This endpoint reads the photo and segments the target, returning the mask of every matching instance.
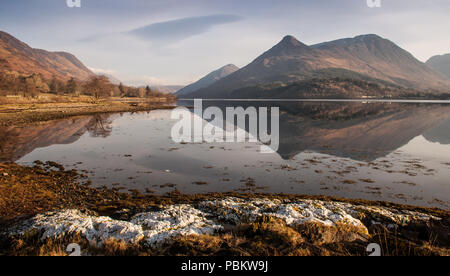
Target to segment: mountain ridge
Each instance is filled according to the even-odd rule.
[[[239,68],[233,64],[228,64],[210,73],[203,77],[199,80],[185,87],[176,92],[177,97],[178,96],[182,96],[206,87],[227,76],[239,70]]]
[[[450,82],[425,64],[417,60],[414,56],[391,41],[374,34],[369,34],[321,43],[309,46],[299,41],[293,36],[286,36],[277,44],[259,56],[248,65],[206,88],[201,89],[188,95],[188,97],[225,98],[230,97],[233,92],[245,88],[266,85],[283,87],[292,83],[313,79],[327,78],[331,76],[322,75],[323,70],[336,69],[352,72],[356,75],[362,75],[408,89],[418,89],[438,93],[440,89],[450,91]],[[240,95],[233,95],[234,98]]]
[[[16,72],[22,74],[41,74],[44,78],[49,79],[55,77],[63,80],[67,80],[73,77],[74,78],[82,81],[96,75],[84,65],[77,57],[70,53],[61,51],[52,52],[41,49],[35,49],[6,32],[0,31],[0,71]]]

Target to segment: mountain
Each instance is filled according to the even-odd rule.
[[[439,72],[450,79],[450,54],[446,54],[444,55],[439,55],[431,57],[426,63],[429,66],[438,72]]]
[[[161,85],[159,86],[152,86],[151,88],[163,93],[172,94],[174,94],[182,88],[184,87],[181,85]]]
[[[176,95],[180,97],[189,94],[198,90],[209,86],[218,81],[239,70],[239,68],[233,64],[229,64],[217,70],[212,72],[194,83],[185,87],[177,92]]]
[[[111,74],[103,73],[97,73],[98,76],[103,76],[107,78],[110,82],[111,83],[115,85],[119,85],[121,82],[121,81],[112,75]]]
[[[258,92],[263,85],[266,90],[283,87],[298,82],[311,80],[336,78],[352,80],[362,80],[366,82],[407,89],[416,89],[434,92],[443,90],[447,93],[450,89],[450,82],[438,73],[389,40],[371,34],[333,41],[310,46],[299,41],[292,36],[285,36],[282,41],[260,56],[247,66],[220,80],[208,87],[187,95],[190,98],[196,97],[223,98],[237,98],[241,97],[236,91],[240,89],[247,89],[253,87],[252,97],[258,97]]]
[[[23,74],[42,74],[44,78],[50,79],[54,76],[60,79],[66,80],[72,77],[79,80],[85,80],[92,76],[96,75],[85,66],[72,54],[64,52],[49,52],[44,50],[31,48],[31,47],[7,33],[0,31],[0,72],[8,71],[11,72],[17,72]]]

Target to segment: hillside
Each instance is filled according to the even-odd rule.
[[[229,64],[215,71],[214,71],[202,78],[198,81],[179,90],[176,94],[178,96],[183,96],[209,86],[218,81],[239,70],[239,68],[233,64]]]
[[[426,64],[438,72],[439,72],[450,79],[450,54],[446,54],[444,55],[440,55],[434,56],[427,61]]]
[[[399,87],[406,90],[418,90],[436,94],[450,91],[450,82],[446,78],[415,58],[409,53],[390,41],[375,35],[364,35],[351,38],[339,40],[308,46],[291,36],[287,36],[279,43],[245,67],[206,88],[191,93],[186,97],[193,98],[225,98],[229,97],[240,98],[235,92],[240,89],[255,88],[261,85],[280,88],[295,83],[311,80],[337,78],[346,78],[373,82],[394,88]],[[252,95],[259,98],[258,94]]]
[[[59,79],[63,80],[67,80],[72,77],[79,80],[85,80],[92,76],[96,75],[73,55],[65,52],[49,52],[44,50],[31,48],[31,47],[7,33],[0,31],[0,72],[16,72],[22,74],[41,74],[44,78],[49,79],[54,76]]]
[[[184,86],[181,85],[151,85],[151,87],[152,89],[162,93],[170,94],[174,94],[178,91]]]

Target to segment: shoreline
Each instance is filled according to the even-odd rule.
[[[312,98],[298,99],[278,99],[276,98],[272,99],[268,98],[262,99],[251,99],[241,98],[243,99],[235,98],[230,99],[216,98],[218,99],[210,98],[203,98],[202,101],[214,102],[215,101],[245,102],[345,102],[380,103],[417,103],[440,104],[446,104],[450,103],[450,100],[428,99],[400,99],[366,98],[350,98],[346,99],[332,98],[316,99]],[[193,101],[196,99],[180,98],[179,101]]]
[[[15,255],[54,254],[55,247],[47,244],[75,239],[89,249],[90,254],[119,254],[107,250],[108,246],[121,246],[129,255],[139,254],[190,255],[190,251],[196,254],[215,255],[220,248],[209,248],[210,252],[202,252],[201,246],[197,249],[196,244],[211,240],[220,245],[236,242],[235,238],[258,239],[275,231],[277,238],[296,236],[297,241],[283,240],[283,246],[262,240],[262,247],[270,247],[270,253],[258,248],[241,246],[243,251],[250,250],[249,255],[284,255],[282,247],[302,244],[306,249],[300,252],[293,248],[291,254],[318,255],[326,252],[331,255],[344,255],[347,251],[363,255],[364,244],[380,238],[381,232],[389,238],[390,242],[384,246],[388,249],[400,240],[405,243],[404,251],[388,254],[401,255],[412,249],[417,250],[413,255],[449,255],[450,244],[447,231],[450,227],[450,212],[445,210],[402,205],[385,202],[343,199],[321,196],[225,193],[188,195],[175,191],[162,197],[133,191],[127,194],[108,188],[97,189],[76,183],[83,177],[75,171],[66,171],[61,165],[51,162],[43,163],[37,162],[34,167],[25,167],[12,163],[0,165],[0,211],[2,229],[18,228],[29,225],[33,235],[26,234],[6,237],[4,232],[0,248],[2,253]],[[121,234],[134,229],[131,233],[137,240],[130,241],[125,234],[116,236],[108,231],[96,234],[94,241],[82,234],[93,230],[80,228],[84,220],[94,222],[105,229],[126,226]],[[325,212],[327,217],[342,216],[334,223],[325,223],[315,219],[298,224],[291,222],[305,212],[319,215]],[[136,222],[136,216],[161,224],[169,219],[173,225],[166,231],[148,232],[147,228]],[[240,219],[232,226],[223,222],[224,213]],[[145,240],[159,240],[163,236],[163,246],[146,245]],[[262,214],[249,221],[247,212],[251,206],[253,214]],[[61,225],[72,225],[77,231],[60,230]],[[292,213],[285,213],[272,210],[280,206]],[[43,247],[48,248],[51,252],[39,252],[33,251]],[[266,204],[271,205],[263,212],[256,209]],[[53,232],[44,240],[42,234]],[[186,243],[190,245],[190,250],[185,249]],[[58,243],[60,253],[63,243]],[[213,204],[208,208],[202,206],[206,204]],[[330,235],[341,239],[329,239]],[[331,245],[340,248],[330,250]],[[429,242],[434,234],[436,240]],[[185,208],[177,215],[179,208]],[[22,245],[17,248],[18,240]],[[355,220],[358,227],[354,229]],[[348,220],[354,222],[347,225]]]
[[[450,255],[450,210],[406,205],[387,202],[339,198],[335,197],[280,194],[231,192],[184,195],[177,190],[161,196],[135,190],[125,193],[113,188],[91,188],[89,179],[75,170],[67,171],[60,163],[35,161],[33,168],[13,163],[0,163],[0,229],[6,229],[0,232],[0,255],[67,255],[65,248],[68,244],[77,243],[83,248],[86,255],[217,256],[264,256],[367,255],[366,246],[370,243],[379,243],[385,255]],[[5,112],[4,106],[0,106],[0,126],[20,125],[101,113],[134,112],[176,108],[165,104],[142,102],[135,103],[110,101],[97,103],[74,103],[42,104],[18,106]]]
[[[127,101],[116,101],[112,100],[95,103],[72,102],[56,103],[14,104],[0,105],[0,126],[4,127],[25,125],[31,123],[36,123],[60,119],[64,119],[77,116],[84,116],[98,114],[129,112],[133,112],[150,111],[160,109],[172,109],[176,107],[172,102],[151,102],[137,99],[139,100],[133,102]]]
[[[14,203],[15,198],[6,196],[7,194],[16,196],[20,202],[31,208],[30,203],[36,203],[41,193],[46,195],[45,200],[53,197],[54,201],[47,201],[45,206],[40,206],[36,209],[45,212],[70,208],[83,209],[90,209],[102,215],[110,216],[125,208],[130,208],[130,214],[142,211],[152,207],[177,204],[194,204],[200,201],[214,200],[232,197],[249,200],[265,198],[271,200],[313,200],[337,202],[355,205],[372,206],[425,213],[436,216],[450,217],[450,211],[439,208],[434,208],[395,203],[386,201],[374,201],[362,199],[354,199],[320,195],[306,195],[300,194],[227,192],[221,193],[184,194],[177,190],[161,195],[155,195],[151,192],[141,192],[137,190],[129,190],[129,192],[122,192],[115,188],[96,188],[90,187],[90,180],[84,175],[79,173],[75,170],[67,170],[61,165],[51,161],[44,163],[35,160],[33,167],[20,165],[15,163],[0,163],[0,196],[5,201],[10,199],[10,203],[4,202],[0,207],[0,222],[14,221],[18,218],[35,215],[40,213],[17,209]],[[30,187],[34,190],[29,194],[20,193]],[[18,189],[13,191],[7,189]]]

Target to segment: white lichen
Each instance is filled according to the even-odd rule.
[[[263,216],[273,217],[285,221],[287,225],[293,226],[311,222],[332,226],[342,224],[356,227],[360,233],[368,234],[368,230],[361,220],[369,215],[373,224],[383,224],[391,228],[406,224],[413,221],[420,221],[439,220],[439,218],[421,213],[409,211],[403,211],[386,207],[362,206],[339,202],[310,200],[244,199],[230,197],[225,199],[205,201],[195,205],[170,205],[158,211],[137,214],[129,221],[115,220],[108,217],[102,217],[84,214],[76,210],[69,210],[38,215],[9,230],[7,235],[14,236],[22,236],[35,231],[41,234],[43,240],[74,234],[79,235],[87,239],[91,244],[100,245],[111,239],[122,241],[133,244],[142,243],[151,247],[158,247],[178,236],[213,234],[223,229],[223,224],[232,224],[237,225],[254,222]]]
[[[122,240],[128,243],[137,243],[144,237],[142,227],[129,222],[114,220],[108,217],[98,217],[86,215],[77,210],[67,210],[60,212],[54,212],[38,215],[22,224],[16,231],[13,231],[13,235],[22,234],[35,230],[42,232],[41,239],[56,238],[65,235],[70,235],[74,234],[83,236],[92,244],[101,244],[110,239]]]
[[[255,221],[258,218],[264,216],[275,217],[284,220],[287,225],[300,225],[309,222],[321,223],[328,226],[332,226],[340,223],[360,227],[364,232],[368,232],[366,228],[360,220],[352,216],[348,205],[343,203],[335,203],[312,200],[306,200],[291,202],[283,202],[279,200],[256,199],[251,201],[235,198],[227,198],[227,199],[212,201],[207,201],[200,204],[201,207],[216,215],[218,218],[233,224],[238,224]]]
[[[168,207],[161,211],[157,212],[152,212],[139,214],[134,217],[131,222],[136,225],[139,225],[145,229],[144,234],[144,238],[147,244],[151,246],[157,246],[171,238],[178,236],[200,235],[207,234],[213,234],[217,231],[222,229],[222,226],[216,224],[212,221],[206,218],[210,215],[197,209],[190,205],[174,205]]]
[[[42,232],[41,239],[57,238],[66,235],[79,235],[85,238],[93,245],[101,245],[111,239],[136,244],[143,241],[149,246],[153,247],[161,245],[169,239],[178,236],[209,234],[213,234],[223,227],[207,219],[207,214],[188,205],[174,205],[166,208],[161,211],[137,214],[130,222],[117,220],[114,220],[108,217],[99,217],[86,215],[76,210],[68,210],[61,212],[54,212],[38,215],[31,219],[26,221],[19,226],[9,231],[9,235],[14,236],[22,236],[33,231]]]

